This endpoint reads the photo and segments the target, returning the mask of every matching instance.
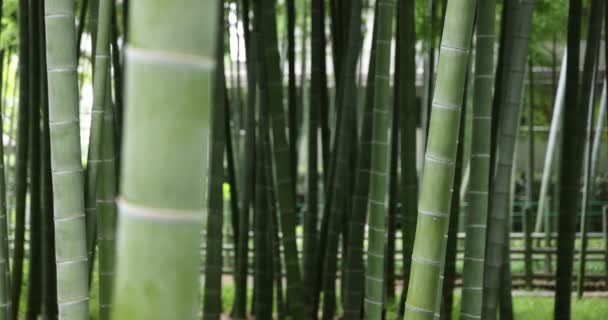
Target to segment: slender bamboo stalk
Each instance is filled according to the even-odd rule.
[[[357,154],[355,184],[352,197],[352,210],[348,225],[347,249],[345,259],[346,268],[344,274],[344,291],[343,295],[344,305],[344,319],[361,320],[363,307],[364,287],[364,242],[366,214],[368,207],[370,183],[371,148],[374,100],[374,90],[375,62],[377,42],[377,15],[374,15],[374,22],[366,91],[359,144]],[[375,13],[377,13],[378,5],[376,2]]]
[[[565,91],[566,77],[567,50],[564,50],[557,89],[554,101],[553,113],[551,123],[544,164],[544,168],[541,183],[541,188],[539,194],[539,201],[534,232],[540,232],[542,225],[543,218],[546,212],[547,195],[554,161],[556,154],[555,150],[559,131],[563,125],[563,112]]]
[[[280,226],[282,233],[282,240],[287,277],[287,292],[289,304],[289,313],[295,320],[302,319],[304,315],[303,304],[303,289],[297,254],[297,246],[295,236],[295,196],[293,192],[290,164],[289,143],[285,131],[285,116],[283,111],[281,74],[279,63],[279,55],[277,45],[276,13],[274,0],[263,0],[261,4],[262,14],[260,18],[262,37],[260,48],[264,57],[264,62],[262,74],[266,74],[263,78],[268,84],[267,96],[269,106],[270,128],[271,129],[275,184],[277,195]]]
[[[7,192],[5,163],[8,164],[5,160],[4,143],[0,143],[0,320],[6,320],[11,319],[10,273],[9,256],[8,226],[7,213],[7,202],[6,196]],[[2,50],[1,54],[2,60],[2,67],[0,70],[0,79],[2,79],[2,83],[0,83],[2,94],[0,98],[0,115],[4,115],[6,110],[7,101],[6,96],[8,85],[8,79],[10,71],[10,60],[12,55],[10,48]],[[0,0],[0,20],[3,16],[3,1]],[[0,128],[4,129],[4,116],[0,116]],[[3,66],[6,59],[6,67]]]
[[[20,38],[25,40],[19,42],[19,109],[17,129],[17,147],[15,161],[15,220],[14,243],[12,262],[12,278],[10,282],[12,291],[11,299],[14,309],[11,315],[13,319],[17,319],[19,310],[23,273],[24,239],[25,235],[25,218],[27,183],[28,145],[29,139],[29,110],[30,106],[29,99],[30,93],[29,88],[30,84],[29,47],[29,25],[28,21],[29,17],[28,11],[29,7],[27,0],[20,0],[18,9],[19,13],[19,32]]]
[[[473,116],[472,141],[470,167],[470,183],[467,193],[469,207],[467,211],[464,262],[462,279],[463,283],[460,317],[464,319],[478,319],[481,315],[483,296],[483,276],[485,256],[487,220],[488,208],[488,192],[490,177],[490,150],[492,123],[492,92],[494,73],[495,12],[496,8],[496,0],[483,1],[478,4],[477,26],[476,35],[477,39],[475,61]]]
[[[77,32],[77,40],[76,47],[78,51],[77,54],[77,61],[79,60],[81,53],[81,45],[85,27],[86,21],[86,14],[88,6],[88,0],[82,0],[80,3],[80,9],[78,17]]]
[[[606,82],[604,82],[599,107],[593,143],[591,147],[589,163],[589,169],[588,178],[586,182],[587,186],[586,185],[585,205],[586,211],[590,210],[589,205],[590,201],[593,199],[594,191],[594,183],[591,181],[596,175],[600,149],[601,145],[601,141],[602,131],[606,114]],[[588,223],[585,218],[586,214],[581,216],[581,250],[579,259],[579,263],[577,283],[577,294],[578,298],[582,298],[585,281],[588,239],[587,231]],[[590,128],[592,123],[589,123],[588,131]]]
[[[534,66],[532,58],[528,57],[528,112],[527,116],[528,136],[528,155],[526,171],[526,199],[527,203],[522,210],[522,230],[524,234],[524,245],[526,249],[524,255],[524,270],[526,287],[531,288],[532,284],[532,276],[533,268],[532,264],[531,241],[530,237],[531,227],[529,223],[533,205],[534,197],[534,174],[535,168],[534,164],[535,160],[535,149],[534,114],[534,106],[535,102],[534,95]]]
[[[372,153],[370,167],[370,192],[368,224],[369,239],[367,256],[364,315],[366,319],[380,319],[384,308],[384,264],[386,223],[385,218],[387,207],[388,170],[389,138],[388,130],[390,126],[389,120],[390,60],[391,41],[393,33],[393,19],[395,15],[395,1],[389,0],[380,0],[378,4],[377,17],[378,21],[376,39],[375,79],[372,140],[371,147]]]
[[[0,320],[7,320],[11,319],[11,300],[10,281],[9,248],[8,231],[7,208],[7,186],[6,182],[7,174],[5,167],[8,163],[5,159],[4,143],[0,143]],[[8,84],[8,79],[10,71],[11,48],[2,51],[2,64],[6,59],[6,68],[0,69],[0,79],[2,79],[1,88],[2,95],[0,98],[0,115],[4,115],[7,109],[7,99],[6,95]],[[3,16],[3,1],[0,0],[0,20]],[[4,116],[0,116],[0,128],[4,129]]]
[[[385,269],[385,284],[384,289],[387,302],[394,303],[395,295],[395,267],[396,233],[396,223],[397,188],[399,178],[397,174],[397,168],[399,160],[399,109],[395,99],[390,111],[391,115],[390,126],[390,138],[391,144],[389,150],[389,168],[388,170],[389,178],[387,208],[387,216],[386,227],[387,231]]]
[[[48,99],[48,84],[46,55],[40,54],[42,74],[41,91],[42,96],[41,105],[42,130],[41,147],[41,194],[42,228],[41,233],[44,257],[42,275],[43,282],[42,295],[42,309],[43,319],[48,320],[56,319],[58,314],[57,295],[57,279],[55,257],[55,237],[53,215],[53,193],[51,165],[50,144],[49,112]],[[46,48],[45,25],[44,13],[41,9],[40,16],[41,23],[40,32],[41,48]]]
[[[356,64],[361,44],[361,35],[359,27],[361,23],[361,0],[351,1],[348,33],[345,42],[346,46],[345,56],[341,59],[342,64],[338,92],[336,98],[336,105],[339,109],[338,116],[338,125],[334,145],[334,165],[330,192],[325,195],[332,198],[325,203],[330,203],[328,228],[325,253],[323,257],[323,319],[334,319],[336,304],[336,278],[338,245],[340,241],[340,235],[346,215],[346,201],[348,196],[349,176],[352,164],[351,158],[353,129],[356,122],[356,107],[355,94],[350,94],[356,90]]]
[[[324,104],[323,97],[324,84],[323,77],[325,73],[324,22],[324,0],[312,0],[310,4],[311,20],[311,63],[310,102],[308,109],[308,147],[307,192],[306,209],[304,220],[303,279],[305,283],[313,284],[316,277],[316,254],[318,231],[317,227],[319,210],[319,179],[318,162],[320,115],[321,108]],[[316,290],[313,285],[309,285],[304,288],[306,318],[314,320],[313,307],[316,294]]]
[[[208,211],[205,242],[206,248],[203,311],[203,320],[219,320],[222,312],[222,269],[223,265],[222,253],[223,207],[224,157],[226,148],[225,143],[226,128],[225,115],[227,109],[225,95],[224,63],[223,10],[219,16],[216,56],[218,66],[214,76],[216,85],[213,98],[214,104],[212,112],[210,151],[209,179],[207,183],[208,193],[207,199]]]
[[[417,110],[415,80],[415,34],[415,14],[414,1],[399,1],[397,9],[397,54],[399,58],[396,63],[396,75],[395,96],[398,104],[404,110],[400,113],[401,143],[401,186],[402,220],[403,272],[403,279],[409,279],[411,268],[411,258],[414,240],[417,215],[418,185],[416,162],[416,132]],[[404,283],[399,305],[399,318],[403,317],[408,286]]]
[[[45,2],[47,72],[49,87],[49,121],[51,145],[51,165],[53,185],[56,257],[57,271],[57,293],[59,315],[60,319],[88,319],[88,293],[86,236],[84,216],[84,189],[79,138],[77,68],[74,17],[74,1],[66,0],[57,0]]]
[[[115,284],[112,319],[197,319],[198,281],[200,261],[198,252],[204,207],[203,197],[207,175],[207,142],[214,66],[216,30],[220,2],[183,0],[176,2],[158,2],[154,5],[142,0],[130,2],[130,27],[126,52],[125,129],[124,148],[121,175],[121,197],[119,201],[120,222],[117,233],[118,240]]]
[[[498,147],[495,161],[496,167],[491,189],[490,214],[488,222],[486,260],[484,274],[484,291],[482,317],[486,319],[495,319],[496,317],[503,260],[510,258],[504,254],[505,233],[508,233],[508,224],[510,212],[510,193],[512,174],[513,157],[519,124],[524,89],[523,85],[532,23],[533,1],[524,1],[520,2],[509,2],[505,9],[509,11],[509,19],[506,25],[506,33],[505,64],[503,84],[507,85],[507,90],[503,91],[501,96],[496,97],[500,106],[500,119],[499,136],[497,141]]]
[[[112,0],[111,43],[111,53],[113,77],[114,107],[114,113],[116,125],[115,124],[116,146],[116,154],[117,156],[115,160],[117,169],[121,167],[119,162],[120,156],[122,131],[123,103],[123,76],[121,60],[122,54],[118,44],[119,35],[117,17],[116,2]],[[116,176],[119,176],[119,170],[117,170]]]
[[[592,155],[593,131],[593,124],[595,105],[595,88],[597,81],[597,59],[592,72],[593,83],[590,89],[589,96],[589,110],[587,120],[585,123],[583,167],[583,174],[580,215],[580,249],[578,263],[577,285],[576,290],[578,299],[582,299],[584,292],[585,274],[588,243],[588,238],[587,233],[589,222],[588,212],[590,209],[590,205],[593,189],[593,176],[591,170]],[[600,54],[598,49],[597,54]]]
[[[555,319],[571,319],[571,300],[572,278],[576,225],[576,214],[581,204],[581,199],[579,195],[581,184],[581,174],[583,169],[584,131],[590,109],[589,105],[591,88],[594,84],[593,70],[599,48],[604,1],[595,0],[591,2],[587,44],[585,52],[583,73],[580,97],[578,93],[580,32],[582,5],[580,1],[571,0],[569,11],[568,52],[566,91],[566,108],[564,112],[563,147],[562,151],[561,184],[561,191],[564,196],[561,200],[558,224],[558,247],[554,316]]]
[[[87,243],[87,251],[89,263],[89,287],[92,281],[97,241],[96,195],[98,165],[100,160],[101,128],[104,106],[99,103],[102,92],[95,88],[95,69],[97,41],[97,35],[99,11],[99,0],[90,0],[88,12],[90,17],[89,24],[91,39],[92,54],[91,61],[93,77],[93,91],[94,99],[91,112],[90,133],[87,154],[87,164],[85,170],[85,216]],[[102,79],[107,75],[99,75],[97,77]],[[99,87],[100,81],[96,81]]]
[[[289,139],[292,179],[293,181],[297,181],[297,116],[298,112],[297,107],[297,95],[296,72],[295,73],[296,61],[295,49],[296,43],[295,37],[296,21],[296,11],[295,0],[286,0],[287,34],[287,49],[288,71],[288,88],[287,92],[288,98],[287,106],[288,114],[288,133]],[[293,192],[296,193],[296,183],[292,184],[294,188]]]
[[[269,289],[268,284],[272,284],[273,280],[272,264],[273,262],[272,255],[271,238],[269,237],[268,226],[270,219],[266,194],[267,192],[264,156],[264,150],[263,145],[261,142],[256,145],[256,156],[255,199],[256,204],[254,213],[255,255],[255,277],[254,294],[255,300],[254,313],[257,319],[268,319],[272,318],[273,289]],[[259,126],[262,128],[267,128],[266,124]],[[260,118],[262,123],[264,120]]]
[[[41,249],[42,244],[41,233],[40,186],[40,107],[41,99],[40,92],[41,77],[40,60],[34,54],[40,52],[40,41],[38,37],[40,34],[39,23],[40,2],[30,2],[29,12],[30,50],[30,87],[29,142],[29,202],[29,253],[26,309],[25,314],[25,319],[36,319],[40,313],[41,299],[41,291],[40,289],[42,284],[41,273],[42,254]]]
[[[441,45],[437,78],[433,101],[433,108],[425,158],[425,168],[423,173],[414,247],[412,257],[412,266],[407,297],[405,315],[406,319],[433,319],[440,289],[439,277],[443,261],[446,244],[445,236],[449,222],[449,212],[454,175],[454,169],[460,120],[461,105],[463,101],[465,79],[477,0],[452,0],[448,4]]]

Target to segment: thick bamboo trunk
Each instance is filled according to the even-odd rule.
[[[196,319],[199,291],[199,251],[201,224],[205,213],[204,194],[207,177],[207,157],[209,126],[209,112],[214,83],[216,29],[220,2],[216,1],[184,1],[168,2],[130,1],[130,27],[126,52],[125,129],[119,207],[120,221],[116,236],[120,239],[116,254],[116,272],[112,319]]]

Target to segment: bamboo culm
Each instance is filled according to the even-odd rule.
[[[205,208],[204,197],[207,178],[207,155],[211,105],[214,82],[216,32],[220,2],[184,0],[169,2],[158,1],[152,4],[148,1],[130,1],[128,42],[125,49],[125,132],[121,164],[121,193],[118,203],[120,221],[117,231],[118,244],[116,251],[115,276],[111,318],[116,319],[196,319],[199,291],[199,245]],[[150,16],[158,17],[151,24]]]
[[[89,318],[88,295],[88,271],[85,222],[84,185],[81,158],[78,100],[79,99],[77,78],[76,39],[74,21],[74,1],[68,0],[45,1],[46,48],[48,88],[50,143],[55,233],[55,242],[57,282],[57,299],[60,319],[85,319]]]
[[[405,314],[407,320],[422,319],[433,319],[440,290],[439,277],[443,263],[446,244],[444,236],[447,232],[449,221],[449,213],[451,202],[451,191],[454,179],[458,132],[460,127],[460,117],[465,85],[465,77],[473,28],[473,23],[477,1],[473,0],[453,0],[448,3],[440,51],[437,79],[433,97],[429,134],[426,146],[426,152],[422,177],[416,232],[412,257],[411,273],[409,278]]]
[[[462,278],[463,284],[460,313],[461,319],[478,319],[481,315],[483,296],[483,275],[485,256],[487,220],[488,208],[488,190],[490,178],[490,140],[492,108],[492,94],[494,71],[495,12],[496,8],[496,0],[481,1],[477,7],[478,12],[476,36],[477,40],[475,60],[473,115],[472,142],[471,150],[469,187],[467,193],[469,205],[468,215],[465,224],[466,233],[463,274]]]

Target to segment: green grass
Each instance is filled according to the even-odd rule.
[[[513,296],[514,312],[514,319],[553,319],[553,295],[547,296],[533,295],[533,292]],[[591,298],[577,299],[573,297],[572,302],[572,320],[597,320],[606,319],[608,314],[608,299],[602,298]],[[461,295],[459,289],[455,291],[454,297],[453,320],[459,319],[458,313]],[[392,305],[388,307],[387,318],[389,320],[397,319],[397,305]]]

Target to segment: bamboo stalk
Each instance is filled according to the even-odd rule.
[[[74,0],[57,0],[45,2],[47,72],[49,87],[49,121],[51,145],[51,165],[53,186],[56,258],[57,268],[57,293],[59,315],[59,319],[87,319],[89,311],[88,302],[87,259],[84,200],[84,192],[79,135],[79,128],[77,68],[74,17]]]
[[[556,319],[571,319],[571,300],[572,278],[576,225],[576,214],[582,201],[579,195],[581,184],[581,174],[583,169],[584,137],[585,123],[590,112],[591,88],[594,84],[593,70],[599,48],[604,1],[595,0],[591,2],[587,45],[585,53],[582,82],[580,89],[581,95],[577,94],[579,89],[578,77],[579,69],[580,23],[582,6],[580,2],[573,0],[570,5],[568,40],[568,57],[566,91],[566,108],[564,114],[565,124],[564,122],[561,176],[561,191],[564,196],[560,202],[558,249],[554,314]]]
[[[451,202],[451,189],[453,185],[454,169],[457,147],[457,140],[460,124],[460,115],[463,98],[470,44],[477,1],[471,0],[452,0],[448,4],[441,46],[437,78],[430,123],[430,134],[428,138],[421,187],[420,201],[418,207],[418,218],[412,260],[412,266],[407,297],[405,316],[408,319],[433,319],[440,290],[439,277],[444,258],[446,243],[444,236],[447,232],[449,221],[449,209]]]
[[[142,0],[130,2],[130,27],[126,52],[125,111],[124,125],[126,134],[123,143],[120,197],[118,204],[120,217],[117,234],[120,240],[116,253],[115,275],[112,319],[196,319],[199,290],[199,275],[200,259],[198,253],[202,220],[205,213],[204,194],[207,175],[207,158],[209,123],[209,112],[214,84],[216,29],[220,2],[183,0],[178,2],[159,2],[154,5]]]
[[[477,40],[474,82],[473,120],[470,170],[470,187],[467,191],[469,206],[466,224],[465,254],[463,270],[463,285],[460,315],[462,319],[477,319],[481,315],[483,296],[483,274],[485,258],[486,236],[488,205],[488,194],[491,164],[489,159],[491,144],[490,133],[492,129],[492,90],[494,74],[494,60],[495,20],[496,0],[479,2],[476,34]]]
[[[29,30],[28,15],[29,6],[27,0],[20,0],[18,9],[20,26],[19,25],[20,39],[25,39],[19,43],[19,109],[17,117],[17,148],[15,158],[15,219],[14,246],[12,260],[11,299],[14,309],[11,315],[13,319],[17,319],[20,304],[23,270],[25,227],[25,219],[27,184],[27,172],[29,132],[29,112],[30,104],[29,100],[30,94],[29,88],[30,86],[29,45]]]
[[[590,209],[590,202],[592,201],[594,193],[594,179],[596,175],[597,164],[599,157],[599,151],[601,144],[601,138],[604,120],[606,116],[606,82],[604,82],[601,97],[593,141],[591,141],[591,132],[592,122],[588,121],[586,136],[586,158],[586,171],[585,183],[583,191],[583,201],[580,226],[581,242],[577,282],[577,296],[579,299],[583,297],[585,280],[588,245],[588,212]],[[592,117],[594,108],[594,93],[592,93],[590,104],[589,121]],[[597,67],[595,71],[597,74]]]
[[[223,61],[224,55],[223,36],[224,32],[223,25],[223,13],[218,16],[219,23],[216,56],[218,66],[214,75],[216,86],[213,95],[213,108],[211,112],[212,121],[211,123],[209,179],[207,183],[208,193],[207,199],[208,213],[206,227],[205,248],[206,246],[203,316],[203,320],[219,320],[222,312],[222,269],[223,265],[222,250],[223,241],[222,237],[224,208],[223,201],[224,164],[226,131],[225,113],[227,109],[225,95],[224,65]]]

